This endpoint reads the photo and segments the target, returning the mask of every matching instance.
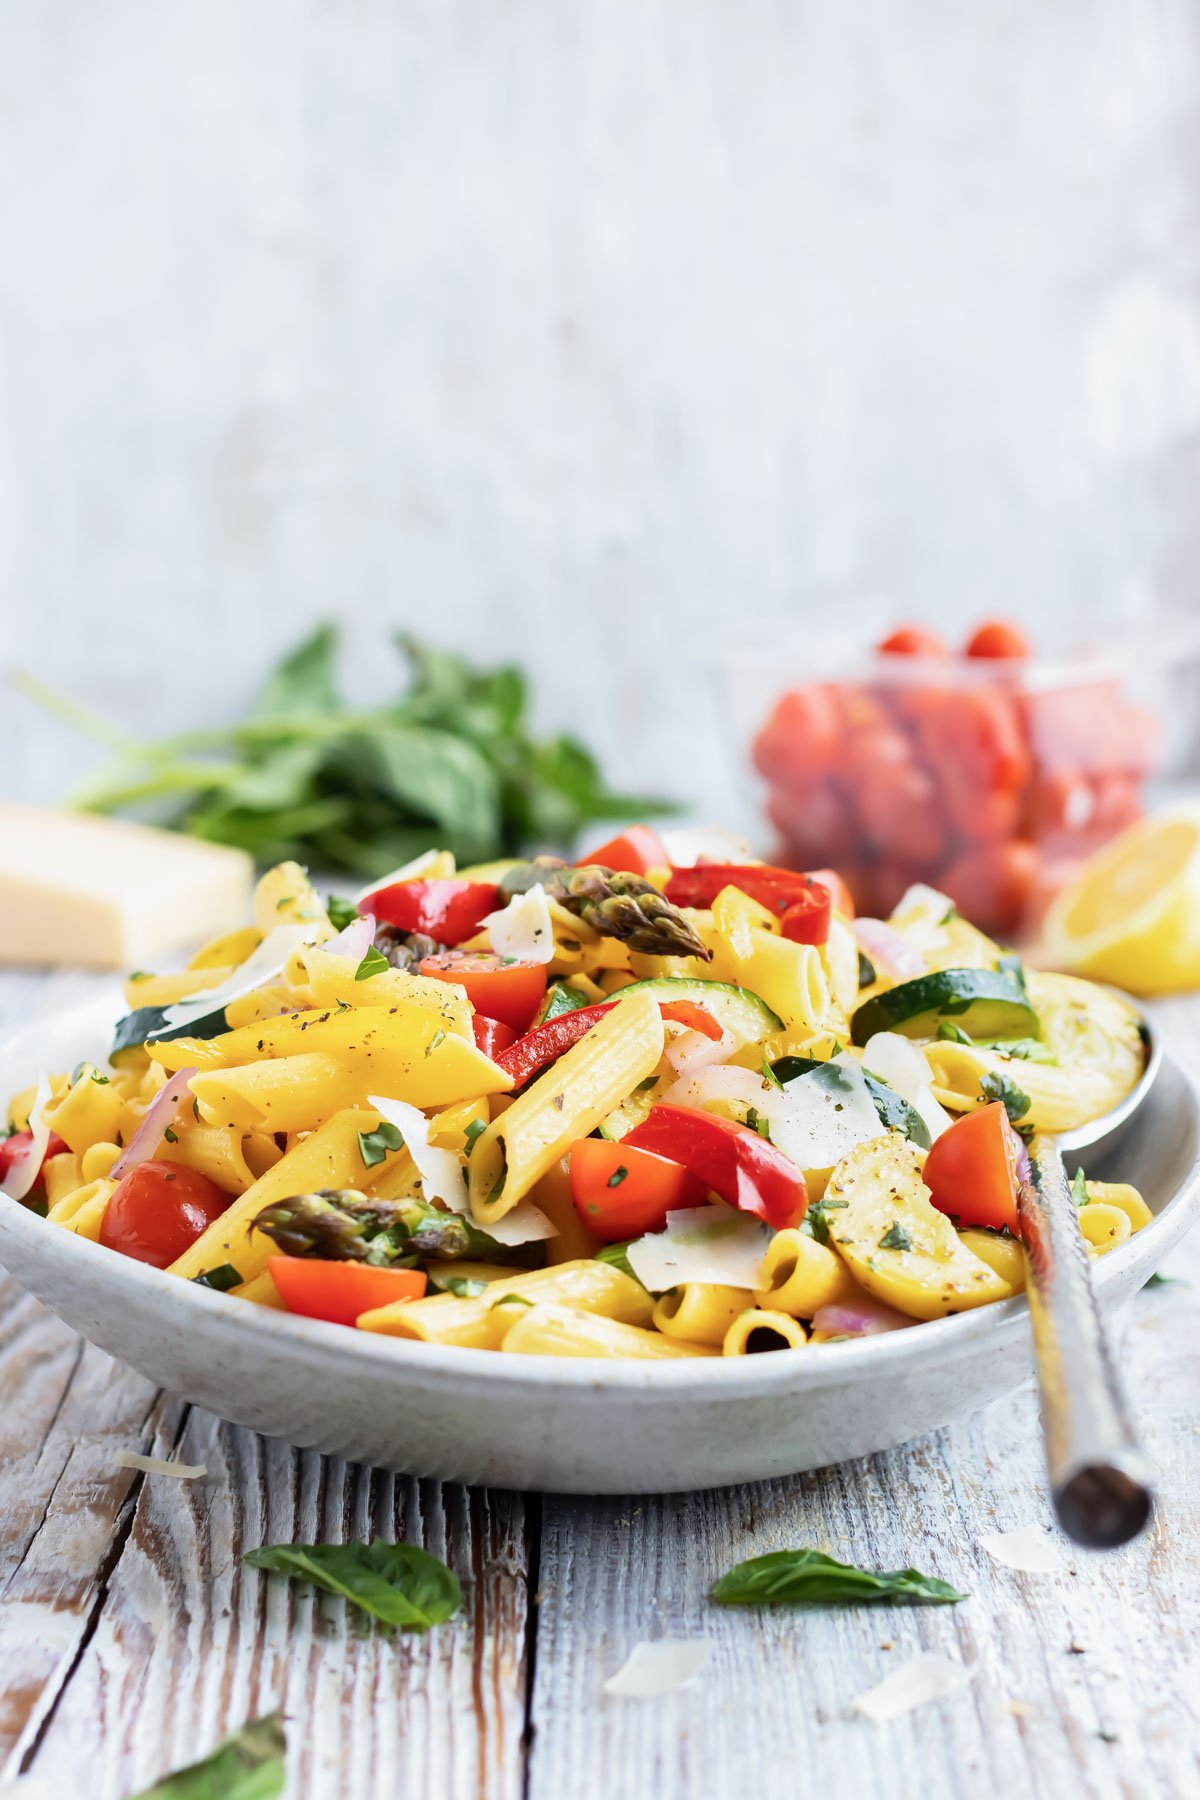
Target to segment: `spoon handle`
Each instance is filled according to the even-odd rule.
[[[1021,1182],[1018,1205],[1026,1256],[1028,1294],[1039,1377],[1043,1429],[1053,1502],[1061,1526],[1074,1541],[1092,1548],[1113,1548],[1138,1535],[1154,1510],[1149,1473],[1133,1429],[1091,1283],[1088,1258],[1056,1139],[1039,1133],[1029,1147],[1030,1179]]]

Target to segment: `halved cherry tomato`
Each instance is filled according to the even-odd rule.
[[[361,901],[359,909],[400,930],[424,933],[449,946],[454,946],[477,933],[482,919],[500,905],[500,893],[497,884],[459,879],[413,879],[383,887]]]
[[[517,1039],[517,1033],[511,1026],[500,1020],[489,1018],[477,1012],[471,1018],[476,1046],[493,1061]]]
[[[570,1048],[620,1002],[615,999],[561,1013],[535,1027],[493,1059],[512,1077],[516,1086],[521,1087]],[[662,1018],[700,1030],[713,1041],[721,1036],[721,1027],[708,1011],[695,1001],[660,1002]]]
[[[706,909],[726,886],[735,887],[779,917],[793,911],[795,931],[803,918],[807,935],[797,941],[820,945],[827,940],[832,901],[829,890],[806,874],[769,865],[711,864],[673,871],[663,893],[674,905]]]
[[[878,654],[900,655],[931,658],[944,658],[948,654],[945,644],[937,635],[918,627],[900,627],[893,631],[876,646]]]
[[[26,1128],[0,1140],[0,1181],[4,1180],[14,1166],[23,1161],[33,1142],[32,1132]],[[37,1188],[46,1161],[51,1157],[68,1152],[70,1148],[59,1135],[51,1131],[37,1177],[32,1187]]]
[[[421,975],[454,982],[464,988],[476,1012],[509,1025],[516,1032],[526,1032],[544,997],[547,979],[547,965],[509,960],[485,951],[452,950],[423,958],[418,968]]]
[[[133,1168],[119,1181],[108,1202],[100,1228],[99,1241],[108,1248],[163,1269],[176,1261],[231,1204],[234,1198],[197,1171],[170,1162],[149,1160]]]
[[[763,1219],[775,1229],[784,1229],[802,1221],[808,1202],[804,1174],[792,1160],[751,1129],[723,1117],[670,1104],[653,1105],[646,1119],[618,1143],[618,1148],[645,1149],[679,1163],[733,1207]]]
[[[966,1226],[980,1226],[993,1229],[1007,1228],[1014,1235],[1019,1235],[1017,1162],[1024,1148],[1009,1122],[1003,1103],[996,1101],[961,1117],[937,1138],[927,1156],[922,1176],[936,1208]]]
[[[381,1267],[339,1260],[273,1255],[268,1258],[268,1270],[287,1311],[304,1316],[353,1327],[361,1314],[393,1302],[420,1299],[425,1295],[427,1279],[423,1270]]]
[[[1022,659],[1030,656],[1030,645],[1028,639],[1015,625],[1003,620],[990,620],[982,623],[973,631],[965,647],[965,656],[975,659]]]
[[[575,1143],[570,1154],[570,1178],[572,1198],[581,1221],[593,1235],[609,1243],[664,1229],[667,1212],[704,1203],[704,1188],[697,1179],[677,1163],[650,1152],[600,1138],[585,1138]]]
[[[578,859],[579,865],[597,865],[644,876],[651,869],[670,868],[671,858],[658,834],[646,825],[633,825],[622,833],[597,847]]]

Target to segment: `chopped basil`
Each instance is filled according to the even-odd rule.
[[[368,948],[356,970],[354,980],[359,981],[367,980],[389,968],[388,960],[377,947],[373,945]]]
[[[354,903],[338,895],[330,895],[326,904],[326,912],[331,924],[339,931],[343,930],[361,915]]]
[[[167,1143],[174,1144],[178,1142],[178,1135],[171,1126],[168,1125],[163,1132],[164,1139]]]
[[[506,1293],[493,1302],[489,1310],[494,1310],[498,1307],[507,1304],[517,1304],[527,1308],[532,1306],[534,1302],[517,1293]]]
[[[967,1032],[950,1020],[944,1019],[938,1022],[937,1035],[939,1040],[950,1041],[969,1046],[973,1045],[973,1040]]]
[[[932,1604],[957,1603],[967,1597],[948,1584],[912,1569],[878,1572],[839,1562],[819,1550],[804,1548],[778,1551],[740,1562],[719,1578],[710,1591],[710,1597],[722,1604],[870,1604],[888,1600]]]
[[[1070,1192],[1074,1205],[1078,1208],[1088,1203],[1088,1198],[1085,1173],[1082,1167],[1077,1169],[1072,1180]]]
[[[389,1152],[401,1149],[404,1142],[402,1134],[396,1126],[388,1122],[384,1122],[371,1132],[359,1132],[358,1137],[361,1157],[365,1167],[372,1167],[382,1162]]]
[[[200,1118],[200,1114],[198,1098],[193,1097],[192,1106],[193,1114],[196,1121],[199,1122]]]
[[[632,1279],[638,1279],[629,1263],[627,1253],[631,1243],[636,1240],[628,1240],[621,1242],[604,1245],[595,1255],[594,1259],[618,1269]]]
[[[616,1188],[624,1182],[628,1175],[628,1169],[623,1165],[619,1165],[608,1179],[606,1186],[610,1189]]]
[[[438,1028],[435,1032],[424,1052],[425,1057],[429,1057],[433,1052],[446,1039],[446,1033],[444,1029]]]
[[[1144,1285],[1148,1287],[1156,1287],[1168,1285],[1190,1285],[1180,1277],[1171,1277],[1155,1272],[1150,1275]]]
[[[304,1581],[342,1597],[385,1623],[406,1629],[422,1630],[451,1618],[461,1606],[461,1591],[457,1579],[446,1566],[419,1546],[378,1542],[341,1544],[279,1545],[267,1546],[244,1554],[243,1561],[250,1566]]]
[[[1028,1112],[1032,1103],[1030,1098],[1009,1075],[990,1072],[980,1078],[980,1091],[988,1102],[1002,1101],[1009,1120],[1014,1126]]]
[[[488,1283],[480,1279],[445,1275],[430,1276],[431,1283],[440,1291],[448,1292],[459,1298],[476,1298],[486,1291]]]
[[[225,1292],[242,1284],[243,1278],[237,1268],[230,1264],[226,1263],[191,1278],[195,1284],[220,1292]]]
[[[109,1085],[111,1081],[109,1077],[100,1073],[97,1069],[93,1068],[90,1075],[90,1079],[98,1085]]]
[[[474,1119],[469,1122],[464,1131],[465,1145],[465,1153],[469,1157],[477,1140],[487,1129],[486,1123],[480,1119]]]
[[[129,982],[140,982],[154,978],[153,973],[146,971],[139,970],[131,972],[127,978]]]
[[[909,1251],[912,1247],[911,1236],[900,1222],[894,1220],[888,1229],[879,1240],[879,1248],[893,1249],[900,1251]]]
[[[286,1737],[279,1713],[250,1722],[222,1742],[207,1757],[171,1773],[150,1788],[142,1791],[134,1800],[275,1800],[284,1793]]]
[[[823,1198],[822,1200],[811,1203],[799,1228],[803,1234],[813,1237],[817,1242],[827,1246],[830,1240],[826,1213],[830,1210],[844,1209],[849,1205],[849,1201]]]
[[[938,922],[940,927],[945,927],[959,917],[959,912],[957,906],[951,905],[941,917]]]
[[[877,974],[874,964],[860,949],[858,953],[858,985],[860,989],[873,985],[877,979]]]

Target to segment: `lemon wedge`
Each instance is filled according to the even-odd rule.
[[[1076,879],[1055,898],[1044,920],[1043,937],[1049,960],[1082,974],[1144,994],[1162,994],[1200,986],[1200,806],[1192,806],[1137,822],[1086,862]]]

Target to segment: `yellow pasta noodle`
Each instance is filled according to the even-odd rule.
[[[110,1179],[100,1179],[85,1184],[65,1195],[47,1213],[48,1222],[94,1241],[98,1240],[107,1205],[117,1184]]]
[[[117,1143],[100,1141],[93,1144],[84,1152],[80,1161],[80,1171],[83,1182],[90,1183],[108,1176],[121,1154],[121,1148]]]
[[[52,1131],[62,1137],[72,1151],[80,1155],[94,1143],[114,1140],[118,1134],[123,1105],[121,1092],[91,1064],[85,1064],[78,1077],[64,1094],[46,1107],[44,1116]]]
[[[477,1221],[485,1225],[502,1217],[567,1153],[573,1143],[586,1136],[657,1067],[666,1040],[659,1006],[651,994],[641,992],[621,1001],[518,1097],[475,1143],[469,1165],[469,1188],[472,1211]]]
[[[1097,1255],[1104,1254],[1128,1240],[1133,1228],[1128,1212],[1119,1206],[1098,1202],[1080,1207],[1078,1214],[1080,1230],[1086,1242]]]
[[[553,1302],[632,1325],[649,1325],[653,1303],[638,1282],[607,1264],[594,1261],[576,1261],[537,1271],[517,1270],[495,1281],[477,1298],[464,1298],[444,1293],[415,1300],[395,1302],[362,1315],[359,1328],[399,1337],[478,1348],[497,1348],[518,1316],[511,1307],[496,1305],[510,1295],[532,1302]]]
[[[722,1353],[726,1356],[739,1356],[783,1349],[804,1347],[808,1341],[804,1327],[788,1314],[777,1310],[751,1308],[738,1315],[730,1325],[723,1340]]]
[[[762,1267],[765,1283],[754,1295],[756,1306],[771,1311],[779,1311],[796,1318],[810,1319],[820,1306],[848,1300],[860,1291],[845,1263],[836,1252],[795,1228],[776,1232],[767,1248]]]
[[[506,1354],[579,1357],[609,1360],[665,1360],[716,1356],[712,1347],[687,1343],[640,1327],[559,1304],[539,1303],[526,1310],[507,1332],[501,1347]]]
[[[1129,1218],[1132,1230],[1136,1231],[1151,1223],[1154,1215],[1139,1191],[1129,1184],[1098,1181],[1086,1181],[1086,1189],[1089,1203],[1101,1203],[1115,1207],[1126,1213]]]
[[[716,1284],[688,1283],[662,1295],[654,1308],[653,1323],[656,1329],[671,1338],[697,1344],[721,1347],[732,1322],[752,1305],[748,1290]]]

